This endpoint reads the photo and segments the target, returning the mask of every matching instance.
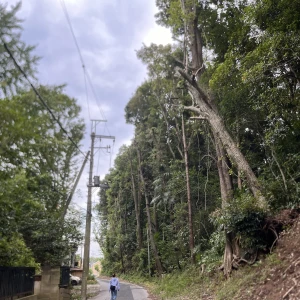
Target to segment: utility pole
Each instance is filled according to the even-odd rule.
[[[83,270],[82,283],[81,294],[81,298],[82,300],[86,300],[87,298],[87,278],[89,271],[90,242],[91,224],[91,210],[92,182],[93,164],[94,152],[94,148],[95,134],[93,131],[91,134],[91,147],[90,168],[89,173],[88,194],[87,204],[86,219],[85,238],[84,249]]]
[[[91,225],[92,211],[92,199],[93,178],[93,170],[94,152],[94,148],[95,138],[100,138],[100,139],[104,138],[116,140],[114,136],[96,135],[96,128],[98,123],[107,121],[103,120],[92,120],[91,141],[90,168],[89,172],[88,193],[87,206],[86,217],[85,240],[84,248],[83,271],[82,281],[81,294],[81,300],[87,300],[87,279],[89,272],[90,248]]]

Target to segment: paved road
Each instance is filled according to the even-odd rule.
[[[147,291],[142,288],[142,287],[128,283],[120,282],[120,290],[118,293],[117,300],[145,300],[149,299]],[[91,300],[110,300],[110,293],[108,290],[108,280],[106,280],[100,279],[102,280],[98,280],[100,284],[100,293],[95,297],[91,298]]]

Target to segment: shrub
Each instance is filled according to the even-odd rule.
[[[224,229],[227,233],[233,232],[239,240],[241,247],[245,249],[250,249],[259,248],[264,249],[266,246],[266,242],[263,234],[261,234],[266,217],[267,213],[264,209],[260,208],[257,204],[257,200],[251,195],[244,193],[233,199],[226,208],[221,210],[219,209],[214,212],[211,216],[212,222],[220,228]]]

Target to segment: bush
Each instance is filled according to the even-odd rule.
[[[257,248],[264,249],[266,246],[266,242],[262,233],[261,235],[267,214],[267,213],[264,209],[260,208],[257,204],[257,200],[251,195],[244,193],[233,199],[231,203],[227,205],[226,209],[219,209],[214,212],[211,216],[212,222],[220,228],[224,229],[228,233],[233,232],[239,240],[241,247],[245,249],[253,249]]]
[[[199,266],[200,265],[205,265],[205,269],[208,273],[209,272],[213,271],[217,266],[219,266],[220,261],[221,261],[224,250],[225,244],[225,237],[224,232],[219,231],[213,232],[209,240],[209,249],[207,250],[203,253],[198,254],[197,258]]]
[[[97,282],[96,277],[95,279],[95,274],[94,276],[91,269],[89,269],[89,273],[87,279],[87,284],[96,284]]]

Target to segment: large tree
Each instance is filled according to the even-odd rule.
[[[43,105],[37,98],[33,91],[24,91],[15,96],[0,100],[0,119],[1,127],[0,151],[1,155],[0,164],[1,192],[0,201],[2,209],[1,224],[7,224],[1,230],[1,236],[6,238],[8,242],[17,234],[24,239],[26,244],[32,251],[38,262],[43,263],[58,263],[68,250],[67,244],[71,241],[78,242],[79,234],[77,220],[73,218],[74,224],[70,221],[60,221],[60,216],[65,206],[69,189],[74,179],[76,159],[79,151],[56,123]],[[55,87],[51,88],[42,86],[37,89],[53,112],[67,131],[75,143],[79,144],[83,135],[84,125],[79,116],[80,109],[74,99],[70,98],[62,92],[63,87]]]
[[[207,121],[213,133],[218,156],[218,160],[225,160],[227,156],[245,178],[249,187],[261,208],[267,208],[267,203],[262,193],[261,187],[256,176],[242,152],[226,126],[223,118],[220,112],[214,97],[204,89],[200,82],[201,76],[205,71],[204,56],[203,56],[205,33],[203,16],[205,11],[207,11],[207,3],[198,2],[187,0],[180,0],[176,1],[169,1],[167,6],[162,6],[162,11],[159,17],[161,22],[172,28],[175,35],[183,38],[183,55],[182,67],[177,67],[176,70],[185,81],[190,94],[193,100],[193,105],[183,107],[193,112],[200,118]],[[225,165],[218,164],[222,199],[224,208],[233,196],[231,182],[229,176],[229,168]],[[225,270],[225,275],[231,272],[231,264],[234,248],[232,247],[226,247],[224,262]],[[177,8],[175,16],[170,12]],[[164,19],[161,16],[171,16]],[[233,1],[226,1],[229,5]],[[163,2],[159,1],[160,5]]]
[[[105,255],[104,264],[107,271],[110,265],[118,269],[118,260],[122,260],[122,271],[137,270],[151,273],[179,269],[189,262],[192,254],[198,262],[207,264],[207,256],[203,251],[208,250],[207,255],[216,254],[225,243],[224,270],[226,276],[230,274],[232,266],[238,267],[239,261],[247,261],[247,256],[258,248],[266,249],[266,243],[260,239],[262,223],[266,215],[266,207],[276,208],[297,203],[299,196],[299,109],[299,39],[297,33],[299,28],[298,11],[284,0],[247,2],[230,0],[224,1],[158,0],[158,22],[171,28],[177,45],[167,46],[155,45],[143,46],[137,55],[147,65],[149,78],[137,90],[126,106],[126,120],[135,126],[134,143],[120,152],[114,168],[107,177],[112,182],[101,206],[105,222],[104,239]],[[212,236],[212,224],[208,222],[208,215],[218,207],[210,219],[227,233],[216,231]],[[130,246],[133,240],[139,246],[134,249]],[[137,145],[140,151],[140,165],[136,151]]]

